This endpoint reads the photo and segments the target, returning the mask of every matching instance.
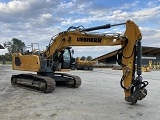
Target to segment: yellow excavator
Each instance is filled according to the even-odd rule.
[[[74,69],[81,70],[86,70],[93,71],[94,66],[96,63],[96,61],[88,60],[81,60],[78,56],[76,59],[72,58],[74,59],[72,64],[71,65],[71,70],[76,70]]]
[[[14,70],[29,71],[38,73],[36,74],[29,73],[27,74],[22,74],[12,75],[11,80],[12,85],[30,87],[28,88],[37,89],[44,92],[51,92],[55,89],[56,85],[60,84],[62,83],[71,87],[78,88],[81,84],[81,80],[79,76],[77,76],[65,73],[55,72],[58,65],[62,68],[71,69],[71,46],[111,46],[120,45],[121,47],[117,53],[117,63],[122,66],[123,75],[120,81],[120,86],[124,89],[125,99],[129,103],[134,104],[139,100],[141,100],[146,97],[147,93],[146,87],[149,83],[147,81],[143,81],[141,75],[142,71],[141,70],[141,51],[142,53],[141,42],[142,36],[138,26],[131,20],[127,20],[125,23],[113,24],[108,24],[89,28],[85,28],[82,26],[75,27],[73,26],[69,27],[66,31],[61,32],[54,36],[52,38],[49,44],[44,52],[33,52],[25,51],[18,52],[13,54],[12,61],[12,69]],[[120,26],[121,25],[125,25],[125,30],[124,34],[114,33],[95,33],[89,31],[96,31],[94,30],[107,29],[116,26]],[[135,65],[137,65],[137,75],[135,75],[136,70],[135,69]],[[119,55],[120,52],[122,52],[122,56]]]

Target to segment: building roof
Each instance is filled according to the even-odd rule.
[[[0,49],[4,49],[4,48],[0,43]]]
[[[160,55],[160,48],[154,47],[152,47],[142,46],[142,54],[149,55]],[[94,60],[102,60],[107,58],[112,57],[116,55],[118,50],[115,50],[115,51],[108,53],[93,59]]]

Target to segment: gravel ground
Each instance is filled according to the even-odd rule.
[[[0,65],[0,120],[160,120],[160,98],[159,91],[160,83],[160,71],[156,71],[146,72],[142,75],[143,79],[149,81],[149,85],[147,86],[148,94],[146,98],[141,101],[138,101],[136,105],[131,105],[124,100],[124,93],[122,88],[120,87],[119,82],[121,78],[122,71],[103,68],[103,69],[96,68],[92,71],[82,71],[78,70],[72,71],[69,73],[80,76],[82,80],[82,84],[79,88],[73,89],[74,88],[58,87],[51,93],[46,94],[22,88],[15,87],[10,84],[10,78],[12,74],[24,73],[24,71],[12,71],[10,66],[4,65]]]

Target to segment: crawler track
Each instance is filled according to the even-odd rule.
[[[78,88],[81,84],[81,80],[80,77],[77,76],[64,73],[54,73],[54,76],[53,77],[49,77],[36,74],[26,74],[12,75],[11,80],[11,84],[14,86],[24,87],[28,89],[36,90],[45,92],[45,93],[49,93],[55,90],[56,85],[63,85],[74,88]]]
[[[12,75],[11,80],[11,84],[13,85],[26,87],[32,89],[39,90],[44,92],[47,93],[51,92],[55,90],[56,84],[53,78],[42,76],[40,76],[36,74],[20,74],[18,75]]]

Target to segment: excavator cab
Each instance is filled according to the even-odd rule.
[[[62,61],[62,65],[61,68],[64,69],[71,69],[71,60],[72,60],[70,48],[66,48],[68,49],[65,49],[62,57],[60,61]]]
[[[71,69],[72,59],[71,47],[67,47],[61,51],[57,52],[55,52],[51,58],[47,60],[47,65],[48,67],[49,65],[53,68],[52,69],[53,72],[57,70],[66,69]],[[49,62],[51,64],[48,65]]]

